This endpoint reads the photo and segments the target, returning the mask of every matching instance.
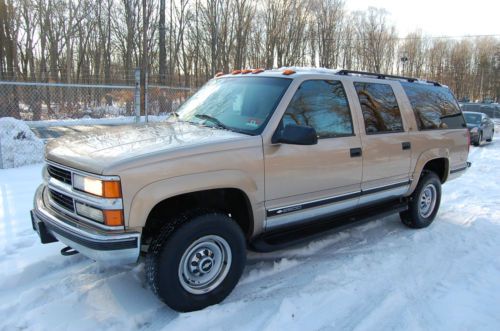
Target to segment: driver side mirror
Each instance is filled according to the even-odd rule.
[[[292,124],[288,124],[283,128],[276,131],[272,138],[271,142],[274,144],[282,143],[286,144],[301,145],[313,145],[317,144],[318,140],[316,130],[311,127]]]

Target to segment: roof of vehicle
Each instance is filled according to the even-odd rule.
[[[244,70],[236,70],[231,73],[226,74],[220,73],[217,77],[240,76],[252,76],[256,75],[270,77],[283,77],[283,74],[292,78],[299,76],[315,74],[320,74],[364,77],[376,79],[384,79],[400,81],[405,81],[429,85],[448,87],[446,86],[434,81],[426,80],[410,77],[400,76],[385,74],[369,72],[341,69],[333,69],[318,67],[296,67],[283,67],[276,69],[270,69],[266,70],[260,69],[258,71]],[[288,72],[288,74],[284,74],[284,72]]]
[[[482,115],[486,116],[487,115],[481,112],[465,111],[462,112],[465,114],[471,114]]]

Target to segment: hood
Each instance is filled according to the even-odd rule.
[[[46,159],[77,169],[99,174],[103,173],[104,169],[108,169],[115,164],[122,164],[130,160],[134,160],[147,155],[155,155],[178,150],[185,150],[191,147],[198,147],[217,144],[238,140],[243,140],[249,136],[229,131],[199,126],[181,122],[172,123],[164,122],[162,123],[144,123],[106,128],[82,133],[68,135],[49,142],[46,149]]]

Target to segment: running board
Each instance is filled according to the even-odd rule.
[[[301,224],[297,226],[282,228],[266,232],[252,240],[250,244],[250,248],[259,252],[269,252],[285,248],[289,246],[309,241],[323,235],[330,230],[341,230],[365,223],[372,220],[403,211],[408,210],[408,203],[405,198],[386,202],[381,204],[358,208],[353,211],[348,212],[313,221],[306,224]]]

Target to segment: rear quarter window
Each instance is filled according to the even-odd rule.
[[[445,87],[423,84],[407,82],[400,82],[410,101],[417,123],[419,130],[448,129],[459,129],[465,127],[465,122],[459,106],[450,90]]]

